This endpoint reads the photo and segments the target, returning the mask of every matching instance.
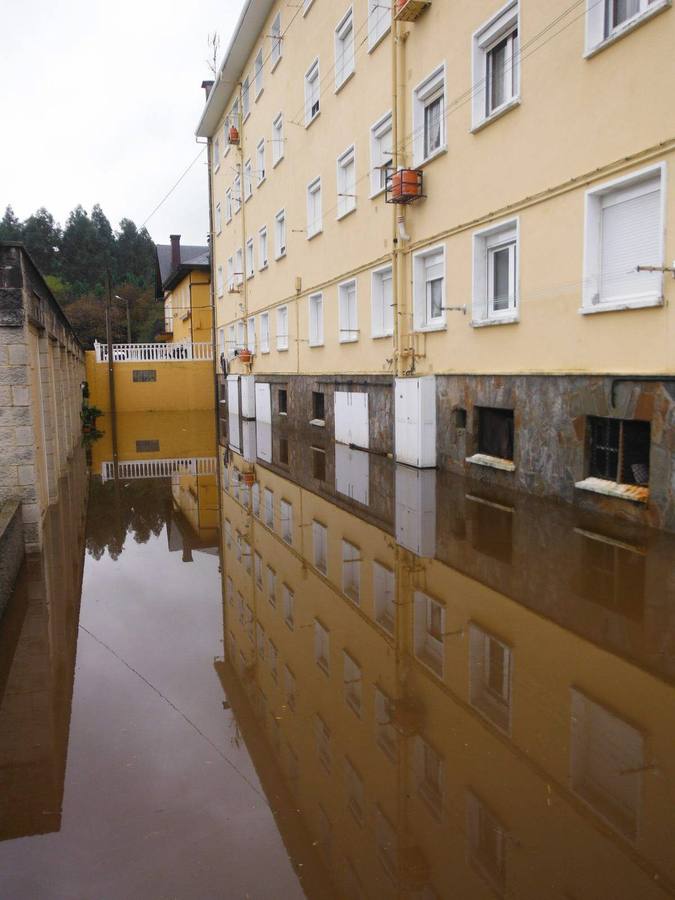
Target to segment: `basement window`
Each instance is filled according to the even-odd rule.
[[[316,447],[311,447],[312,461],[312,477],[317,480],[323,482],[326,480],[326,451]]]
[[[325,394],[322,392],[312,391],[312,424],[325,423]]]
[[[289,461],[289,446],[288,439],[281,437],[279,443],[279,462],[284,465],[288,465]]]
[[[622,497],[644,503],[648,498],[650,442],[650,422],[589,416],[588,425],[590,448],[589,477],[575,486],[583,489]]]
[[[143,452],[158,452],[160,448],[159,440],[137,440],[135,444],[136,448],[136,452],[140,453]]]
[[[287,389],[281,388],[278,391],[278,407],[280,415],[287,415],[288,403],[288,394]]]
[[[514,471],[514,410],[483,407],[475,407],[478,414],[478,452],[467,458],[467,462],[510,471]]]
[[[134,383],[145,382],[157,382],[157,370],[133,370],[132,376],[132,380]]]

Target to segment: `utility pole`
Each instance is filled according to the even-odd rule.
[[[112,288],[110,271],[106,270],[105,284],[106,290],[106,308],[105,312],[106,328],[107,356],[110,409],[114,481],[118,484],[119,469],[116,420],[116,412],[114,370],[112,334]]]
[[[129,298],[124,298],[118,295],[115,295],[115,299],[119,300],[124,302],[126,307],[127,334],[127,341],[130,345],[132,342],[131,321],[130,314]]]

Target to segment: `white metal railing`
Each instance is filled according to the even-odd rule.
[[[112,345],[113,362],[150,362],[173,361],[209,361],[213,359],[213,350],[211,342],[192,342],[186,341],[175,343],[128,343]],[[95,341],[94,345],[97,362],[108,362],[108,348],[106,344]]]
[[[118,464],[119,477],[126,479],[157,478],[166,478],[174,474],[205,475],[216,474],[217,457],[193,457],[191,458],[159,459],[151,460],[121,461]],[[101,463],[101,476],[103,482],[114,478],[114,462],[106,461]]]

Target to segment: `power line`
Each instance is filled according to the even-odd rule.
[[[142,229],[162,206],[171,195],[186,176],[204,152],[205,148],[204,144],[197,155],[187,167],[167,193],[152,211],[144,221],[141,226]]]

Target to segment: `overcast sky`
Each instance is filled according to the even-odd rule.
[[[201,80],[209,77],[207,36],[215,30],[220,35],[220,63],[244,0],[26,0],[2,0],[2,50],[0,54],[0,216],[9,202],[21,220],[43,205],[63,224],[70,210],[80,202],[88,211],[98,201],[115,228],[122,217],[132,218],[139,227],[199,152],[194,133],[204,102]],[[156,242],[167,243],[169,233],[181,233],[186,243],[205,243],[208,227],[207,177],[204,153],[187,176],[146,227]]]

